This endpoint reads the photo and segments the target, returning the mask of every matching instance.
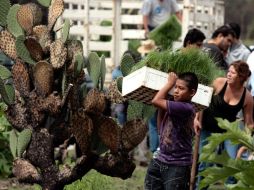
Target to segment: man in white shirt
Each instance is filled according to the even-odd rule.
[[[230,23],[226,26],[228,26],[235,32],[235,36],[232,43],[231,47],[229,47],[227,54],[225,58],[226,63],[227,61],[228,66],[232,63],[236,61],[241,60],[246,62],[250,54],[250,50],[242,43],[240,39],[241,29],[239,25],[240,24],[234,23]]]
[[[173,14],[175,14],[180,21],[182,20],[182,16],[181,11],[176,1],[177,0],[144,0],[143,6],[142,7],[141,12],[143,16],[143,23],[146,34],[150,31],[164,22]]]

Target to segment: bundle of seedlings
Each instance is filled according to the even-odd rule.
[[[147,66],[166,73],[170,72],[174,72],[178,74],[185,72],[194,72],[197,76],[200,83],[206,85],[210,85],[214,79],[220,76],[224,76],[226,74],[214,64],[213,60],[209,58],[207,54],[195,48],[187,48],[182,50],[174,52],[169,50],[163,51],[155,51],[148,54],[147,57],[132,67],[131,72],[143,67],[143,66]]]
[[[169,19],[159,26],[157,27],[149,33],[149,38],[154,40],[157,46],[158,46],[162,49],[166,50],[171,48],[174,41],[178,40],[181,35],[181,29],[182,27],[179,21],[175,15],[174,15],[169,18]]]
[[[10,146],[13,157],[13,173],[20,182],[36,183],[49,190],[58,189],[63,189],[65,185],[80,179],[90,170],[94,169],[103,174],[125,179],[131,176],[135,168],[134,164],[128,154],[133,149],[143,140],[147,132],[147,127],[144,121],[147,110],[141,115],[134,115],[140,107],[133,103],[128,122],[121,126],[105,112],[108,102],[120,102],[125,101],[119,92],[121,80],[112,82],[110,90],[106,93],[104,86],[106,70],[105,56],[100,57],[92,51],[86,58],[83,54],[83,47],[80,41],[69,38],[70,21],[66,19],[59,31],[61,37],[57,37],[54,30],[56,21],[62,14],[64,10],[64,0],[38,0],[38,4],[32,3],[11,5],[9,0],[0,0],[0,24],[3,29],[0,32],[0,50],[15,63],[10,71],[2,65],[0,72],[0,94],[7,107],[5,114],[13,129],[10,134]],[[70,143],[75,143],[77,150],[77,159],[73,167],[66,164],[60,165],[54,154],[57,146],[65,150]],[[87,69],[89,75],[92,80],[93,88],[88,90],[84,69]],[[42,24],[41,20],[43,14],[41,6],[48,9],[47,24]],[[121,64],[128,68],[129,58],[123,58]]]

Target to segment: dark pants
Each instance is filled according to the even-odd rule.
[[[189,190],[189,186],[191,167],[189,166],[172,166],[161,162],[153,158],[149,165],[146,176],[145,181],[145,190]]]

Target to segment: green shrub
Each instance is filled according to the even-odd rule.
[[[6,105],[2,103],[0,103],[0,178],[3,178],[8,177],[11,173],[12,163],[13,159],[9,146],[9,130],[10,132],[11,127],[9,123],[5,117],[4,114],[3,110],[5,109]]]
[[[64,187],[65,190],[96,190],[109,189],[113,186],[112,185],[111,177],[106,176],[99,173],[94,170],[92,170],[87,174],[80,180],[78,180],[73,183]]]
[[[231,123],[226,120],[221,119],[217,119],[219,126],[227,131],[224,133],[214,133],[208,138],[209,142],[206,146],[204,146],[200,157],[200,161],[217,164],[221,166],[217,166],[210,167],[199,174],[204,177],[199,186],[199,189],[215,183],[219,181],[225,182],[228,176],[234,176],[238,182],[233,185],[226,185],[226,189],[239,190],[254,190],[254,160],[250,161],[241,159],[231,159],[225,151],[220,155],[216,154],[215,151],[219,144],[226,140],[230,140],[234,144],[240,144],[248,148],[249,151],[254,152],[254,139],[251,135],[251,132],[248,130],[241,130],[239,127],[239,121]]]

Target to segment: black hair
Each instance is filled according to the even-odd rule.
[[[206,38],[203,32],[198,29],[194,28],[192,29],[190,29],[187,33],[184,39],[183,47],[185,47],[189,44],[186,43],[194,44],[198,42],[204,42],[202,41]]]
[[[218,28],[213,32],[212,36],[213,40],[214,38],[218,37],[219,34],[222,34],[224,37],[229,35],[231,34],[234,38],[236,35],[232,28],[226,25],[224,25]]]
[[[231,29],[235,32],[235,36],[238,40],[240,38],[241,30],[241,28],[239,24],[235,23],[229,23],[228,26],[232,28]]]
[[[178,79],[183,80],[187,83],[187,86],[189,90],[193,90],[192,89],[196,91],[197,91],[198,85],[198,79],[195,73],[189,72],[186,72],[182,73],[178,75]]]

